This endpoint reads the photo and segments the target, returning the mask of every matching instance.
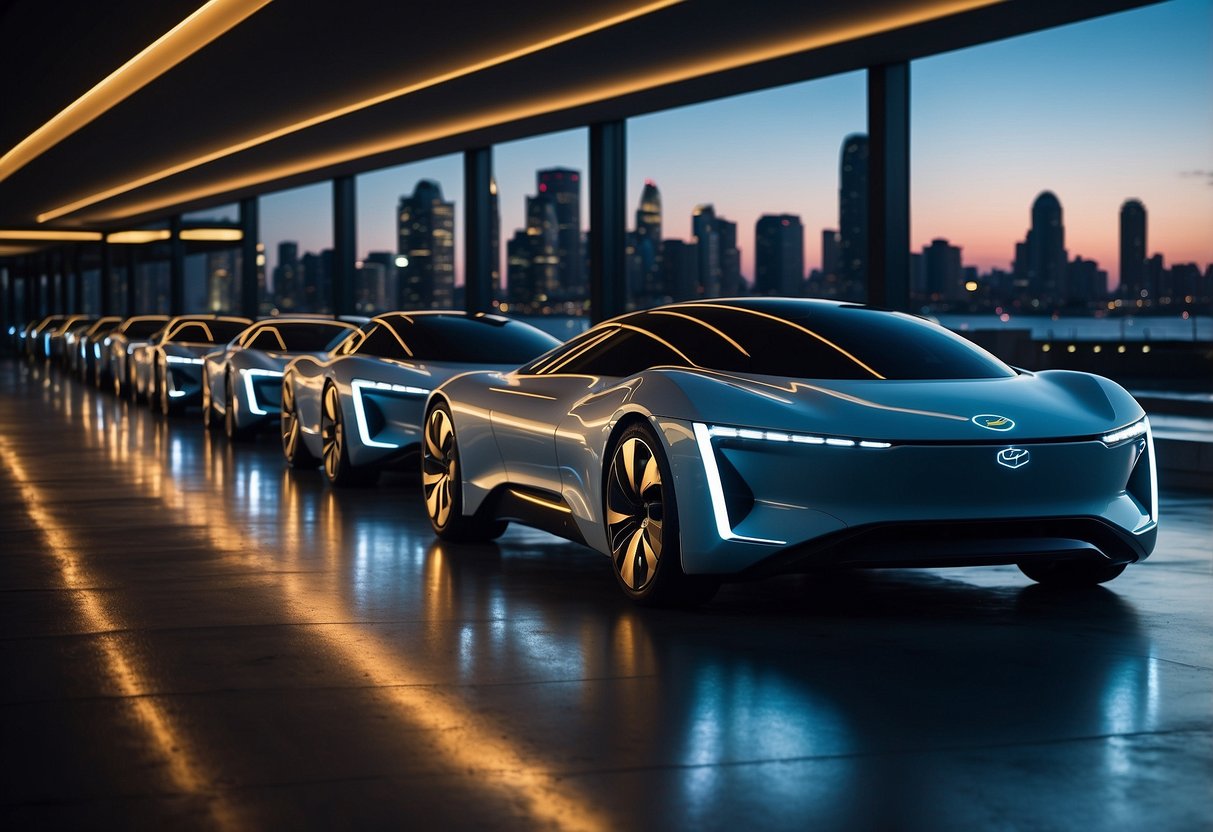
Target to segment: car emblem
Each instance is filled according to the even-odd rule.
[[[1011,430],[1015,425],[1014,421],[1006,417],[993,414],[980,414],[971,418],[972,422],[984,428],[1001,432]]]
[[[1016,469],[1025,465],[1030,461],[1030,454],[1028,450],[1020,448],[1010,447],[999,451],[996,458],[999,465],[1012,469]]]

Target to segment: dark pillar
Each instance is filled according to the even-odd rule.
[[[126,245],[122,247],[125,255],[126,279],[126,293],[127,315],[132,316],[138,314],[142,311],[139,302],[139,294],[137,286],[137,247],[133,245]]]
[[[261,267],[258,263],[259,219],[259,198],[253,197],[240,200],[240,219],[242,235],[241,244],[241,267],[239,281],[239,290],[238,313],[246,317],[255,318],[259,312],[259,282],[258,278]]]
[[[84,279],[82,243],[72,243],[66,253],[70,264],[73,301],[71,305],[76,312],[83,313],[88,313],[92,310],[87,309],[86,296],[86,289]]]
[[[492,215],[490,193],[492,174],[492,148],[484,147],[464,151],[465,241],[465,309],[470,313],[490,311],[494,288],[492,284],[493,257],[500,254],[492,250]]]
[[[99,315],[117,314],[113,300],[112,262],[110,245],[103,239],[99,245],[100,265],[99,286],[100,302]]]
[[[899,310],[909,310],[910,239],[909,226],[909,63],[903,62],[868,68],[869,173],[869,251],[868,302],[874,305]]]
[[[333,254],[331,307],[335,315],[353,314],[353,293],[356,252],[356,223],[355,184],[353,176],[342,176],[333,179]]]
[[[590,293],[592,321],[596,323],[622,313],[626,305],[625,227],[626,165],[625,121],[621,120],[590,125]]]
[[[170,231],[169,250],[170,268],[169,307],[171,315],[180,315],[185,313],[184,266],[184,244],[180,237],[181,229],[181,215],[175,215],[170,218]]]

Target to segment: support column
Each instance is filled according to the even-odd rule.
[[[185,314],[184,263],[184,244],[180,237],[182,224],[180,215],[175,215],[170,218],[169,258],[170,262],[169,308],[171,316]]]
[[[590,125],[590,236],[590,293],[592,321],[596,323],[625,312],[627,297],[625,253],[626,241],[625,225],[626,221],[626,145],[625,122],[621,120]]]
[[[84,313],[91,312],[87,308],[83,264],[83,243],[71,243],[66,256],[71,270],[72,301],[71,306],[75,312]]]
[[[100,264],[99,285],[100,303],[99,312],[101,316],[116,314],[115,306],[113,302],[112,261],[112,255],[108,242],[103,238],[99,246],[99,260]]]
[[[258,262],[259,220],[259,198],[253,197],[240,200],[240,221],[242,234],[241,245],[241,265],[239,278],[238,313],[248,318],[257,318],[259,311],[259,275],[261,267]]]
[[[139,293],[137,287],[137,257],[138,247],[134,245],[124,245],[126,257],[125,267],[126,271],[126,293],[127,315],[132,316],[138,314],[142,311],[139,304]]]
[[[491,310],[494,288],[492,278],[494,267],[493,258],[499,258],[499,251],[493,251],[493,216],[491,191],[492,169],[492,150],[488,147],[469,149],[464,153],[465,245],[464,256],[465,308],[468,313],[485,312]]]
[[[869,171],[868,302],[874,305],[897,310],[909,311],[910,240],[909,219],[909,164],[909,63],[902,62],[868,68]]]
[[[355,183],[353,175],[336,177],[333,181],[333,255],[331,298],[330,303],[334,315],[347,315],[354,313],[353,294],[356,253],[356,224]]]

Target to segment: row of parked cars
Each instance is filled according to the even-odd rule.
[[[609,556],[620,588],[637,602],[691,604],[708,600],[724,578],[829,568],[1016,564],[1031,579],[1055,585],[1087,585],[1110,580],[1154,549],[1158,512],[1154,451],[1148,419],[1135,399],[1107,378],[1065,371],[1030,372],[1015,368],[929,320],[853,304],[782,297],[695,301],[639,311],[600,324],[563,343],[527,323],[494,314],[402,310],[367,319],[302,316],[258,320],[214,315],[109,317],[49,316],[15,334],[27,354],[62,364],[85,380],[170,416],[195,407],[206,429],[221,427],[233,442],[276,427],[287,466],[320,469],[334,486],[369,484],[388,466],[420,468],[422,500],[436,535],[452,541],[488,541],[517,521],[587,545]]]

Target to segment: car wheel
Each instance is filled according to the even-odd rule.
[[[1025,576],[1043,585],[1070,588],[1098,585],[1109,581],[1120,575],[1128,564],[1110,564],[1088,561],[1069,561],[1061,560],[1032,563],[1021,563],[1017,565]]]
[[[237,418],[237,400],[233,387],[231,374],[227,373],[225,377],[224,389],[225,397],[224,430],[229,441],[238,442],[247,440],[251,434],[251,429],[239,426]]]
[[[432,407],[426,418],[422,457],[422,491],[427,513],[435,533],[444,540],[464,542],[485,542],[497,538],[506,530],[508,522],[464,515],[462,508],[462,484],[458,448],[452,416],[446,404],[439,402]]]
[[[660,442],[648,425],[637,423],[624,430],[611,452],[604,495],[606,532],[617,582],[626,595],[636,602],[647,605],[692,606],[708,602],[718,589],[719,581],[713,577],[687,575],[682,571],[677,506],[672,476]]]
[[[348,438],[338,392],[336,386],[330,383],[325,386],[322,397],[321,420],[320,424],[321,430],[323,467],[328,480],[335,486],[350,486],[371,484],[377,480],[379,472],[376,468],[362,467],[356,468],[350,462],[348,448]]]
[[[206,432],[212,429],[216,426],[216,421],[213,406],[213,397],[211,391],[211,384],[208,373],[204,370],[202,378],[201,398],[202,420],[203,428]]]
[[[319,462],[308,449],[302,437],[302,430],[297,411],[293,383],[288,379],[284,379],[282,390],[280,418],[282,444],[284,457],[289,466],[295,468],[314,468]]]

